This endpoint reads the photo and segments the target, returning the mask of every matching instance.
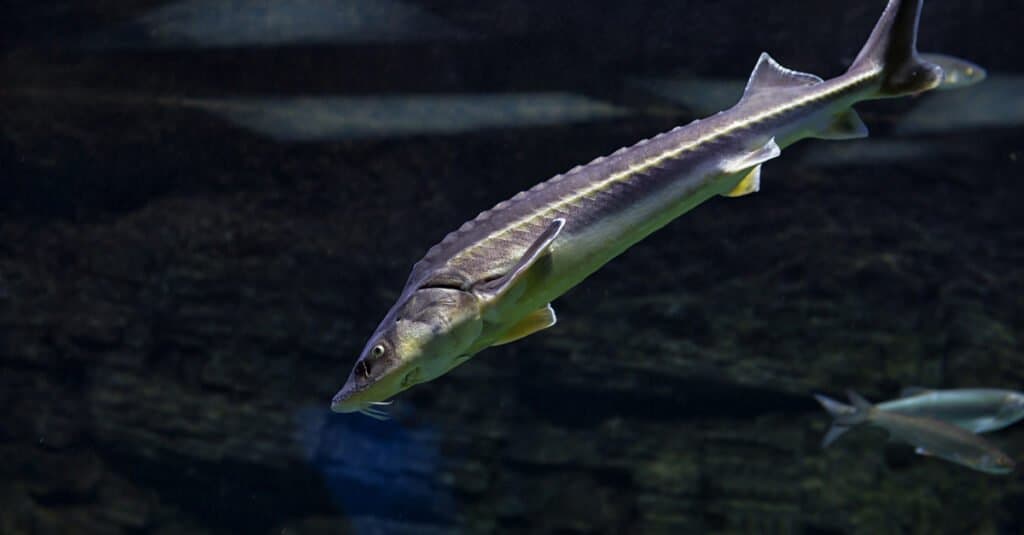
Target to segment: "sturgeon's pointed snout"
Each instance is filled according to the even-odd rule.
[[[336,393],[332,399],[330,407],[332,412],[341,413],[348,413],[357,412],[360,408],[360,404],[352,402],[352,396],[356,391],[353,379],[349,377],[342,388]]]
[[[352,412],[345,407],[344,402],[344,398],[341,392],[338,392],[333,398],[330,406],[331,412],[342,413]]]
[[[338,392],[333,398],[331,402],[330,408],[332,412],[341,413],[345,413],[354,412],[355,409],[351,409],[344,404],[345,397],[342,392]]]

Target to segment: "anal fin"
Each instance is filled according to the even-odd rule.
[[[494,346],[506,344],[520,339],[537,332],[555,325],[557,320],[555,312],[550,304],[544,307],[530,313],[503,333],[498,340],[494,342]]]
[[[854,110],[848,109],[832,117],[830,121],[811,135],[815,138],[830,140],[843,140],[864,138],[868,136],[868,129],[864,122]]]
[[[760,179],[761,165],[756,165],[731,191],[721,194],[727,197],[738,197],[759,191],[760,183]]]

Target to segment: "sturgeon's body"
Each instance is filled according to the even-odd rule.
[[[616,256],[661,227],[714,196],[731,192],[751,168],[733,165],[755,152],[766,159],[779,155],[770,143],[781,149],[828,127],[836,113],[849,113],[849,106],[879,85],[882,70],[876,67],[812,85],[780,88],[745,99],[731,109],[640,142],[545,181],[484,212],[448,236],[415,265],[406,290],[435,285],[455,285],[466,287],[501,276],[512,268],[553,219],[564,219],[564,227],[548,249],[550,268],[532,282],[516,308],[507,312],[512,317],[537,309],[567,291]],[[763,55],[757,70],[779,69],[767,55]],[[488,345],[487,335],[479,344]]]
[[[803,138],[847,139],[867,136],[867,129],[850,106],[859,101],[918,93],[938,86],[942,78],[941,68],[918,57],[915,44],[921,0],[891,0],[866,44],[847,73],[828,81],[783,67],[762,53],[739,103],[730,109],[651,138],[550,179],[480,214],[433,247],[414,267],[401,296],[370,339],[351,376],[332,404],[334,410],[372,412],[368,407],[416,383],[436,377],[488,346],[509,342],[555,324],[555,315],[549,303],[631,246],[689,210],[716,195],[739,196],[758,190],[761,164],[779,155],[782,149]]]

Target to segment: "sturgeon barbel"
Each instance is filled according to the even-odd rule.
[[[644,237],[713,196],[741,196],[759,190],[761,165],[779,156],[782,149],[804,138],[847,139],[866,137],[867,128],[851,107],[858,102],[920,93],[939,86],[944,76],[941,67],[918,56],[915,43],[922,0],[890,0],[869,38],[847,72],[828,81],[783,67],[766,54],[761,54],[738,104],[725,111],[664,133],[554,177],[480,214],[435,245],[413,268],[402,293],[368,341],[343,387],[332,400],[332,411],[384,416],[379,406],[402,390],[442,375],[487,347],[510,342],[554,325],[556,317],[549,303]]]

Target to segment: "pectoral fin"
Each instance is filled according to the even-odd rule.
[[[485,302],[492,303],[506,296],[526,274],[547,252],[549,247],[565,225],[565,220],[560,218],[552,221],[548,226],[525,252],[515,266],[506,274],[495,280],[480,284],[472,289]]]
[[[928,450],[922,447],[918,447],[915,449],[915,453],[919,455],[926,456],[933,456],[935,455]]]
[[[555,312],[549,303],[548,305],[529,314],[502,334],[500,338],[493,344],[494,346],[506,344],[520,339],[534,333],[555,325],[557,320]]]
[[[761,165],[757,165],[738,183],[736,187],[723,195],[727,197],[737,197],[742,196],[759,191]]]

